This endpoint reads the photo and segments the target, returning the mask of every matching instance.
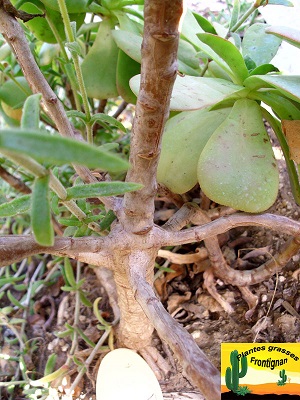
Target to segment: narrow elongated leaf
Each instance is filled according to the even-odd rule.
[[[268,4],[277,5],[281,5],[289,7],[293,7],[293,3],[292,1],[284,0],[268,0]]]
[[[11,303],[17,307],[21,309],[25,309],[26,307],[19,302],[12,294],[10,290],[9,289],[6,293],[8,298],[10,302]]]
[[[105,230],[109,228],[114,220],[116,219],[116,215],[112,212],[114,211],[109,210],[105,217],[103,219],[100,223],[100,226],[101,230]]]
[[[69,259],[70,258],[65,257],[64,262],[64,268],[65,276],[67,280],[66,284],[68,284],[72,287],[74,288],[77,285],[76,280],[74,274],[73,268]]]
[[[57,358],[57,354],[51,354],[48,358],[44,371],[44,376],[48,375],[53,372],[56,362]]]
[[[277,197],[279,182],[279,175],[271,144],[265,129],[259,105],[254,100],[242,99],[236,101],[229,116],[211,136],[200,156],[198,164],[198,180],[203,191],[209,198],[218,203],[243,211],[256,213],[266,210],[273,204]]]
[[[121,182],[115,181],[117,182],[102,182],[83,185],[78,185],[67,189],[68,200],[73,199],[95,197],[110,196],[123,194],[127,192],[134,191],[141,189],[142,185],[134,183]]]
[[[251,76],[245,80],[244,85],[252,89],[266,88],[270,87],[274,87],[280,91],[283,95],[299,103],[300,101],[300,75],[273,75],[265,75],[261,76],[255,75],[256,76]]]
[[[1,204],[0,207],[0,217],[5,217],[14,216],[18,214],[26,212],[30,209],[31,203],[31,196],[29,195],[24,195],[9,202]]]
[[[272,34],[289,43],[299,48],[300,48],[300,30],[297,30],[289,27],[283,26],[270,26],[266,28],[265,32],[268,34]]]
[[[252,25],[246,30],[242,43],[242,52],[244,57],[249,57],[255,62],[256,66],[269,63],[273,59],[276,54],[281,43],[281,39],[275,37],[266,33],[266,29],[269,25],[261,23],[257,23]]]
[[[74,118],[78,118],[84,122],[85,124],[86,120],[86,116],[85,113],[82,112],[77,110],[70,110],[66,112],[67,116],[71,118],[73,117]]]
[[[62,165],[68,163],[75,163],[85,165],[91,168],[99,168],[113,172],[117,172],[126,170],[128,166],[127,162],[116,155],[102,150],[88,144],[71,139],[58,136],[51,136],[41,131],[10,129],[3,129],[0,133],[0,150],[2,148],[28,155],[40,162],[47,162],[54,163],[58,165]]]
[[[41,245],[48,246],[52,246],[54,242],[54,236],[53,229],[51,221],[50,203],[48,194],[49,190],[48,183],[49,185],[49,175],[37,178],[35,180],[32,197],[31,218],[31,224],[34,236],[36,241]]]
[[[236,24],[239,18],[240,10],[240,0],[234,0],[233,4],[233,8],[231,13],[231,17],[229,27],[229,31],[231,31],[232,27]]]
[[[217,34],[217,33],[213,25],[212,25],[210,21],[209,21],[201,15],[193,12],[194,13],[192,13],[194,17],[203,31],[208,33]],[[240,0],[236,0],[234,1],[238,1]]]
[[[177,78],[174,85],[171,99],[170,108],[173,111],[183,111],[194,110],[208,107],[222,100],[229,95],[244,88],[229,81],[224,79],[209,78],[203,77],[186,76]],[[137,75],[130,80],[130,86],[133,92],[137,95],[139,91],[140,83],[140,75]]]
[[[37,380],[30,380],[30,384],[33,386],[42,386],[46,383],[49,383],[54,380],[59,378],[60,379],[61,379],[66,375],[69,373],[69,367],[66,365],[64,365],[54,372],[41,378]]]
[[[250,72],[249,76],[256,75],[263,75],[267,74],[271,72],[279,72],[279,69],[273,65],[271,64],[262,64]]]
[[[202,33],[197,35],[202,42],[206,44],[226,63],[229,68],[226,69],[226,71],[230,76],[234,82],[241,85],[246,78],[249,74],[246,65],[242,56],[238,49],[229,41],[216,35],[211,34],[207,33]],[[213,56],[212,58],[218,63],[218,59]]]
[[[41,94],[33,94],[28,97],[25,101],[23,108],[22,116],[21,121],[21,128],[28,129],[38,129],[39,127],[40,113],[40,106]]]
[[[93,123],[97,122],[101,124],[101,123],[105,123],[116,127],[121,130],[121,131],[126,132],[126,129],[123,124],[114,118],[106,114],[102,113],[97,113],[92,116],[91,121]]]

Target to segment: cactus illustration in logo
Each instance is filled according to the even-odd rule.
[[[241,365],[241,369],[239,369],[239,360],[238,356],[239,354],[237,350],[235,350],[231,352],[230,356],[230,360],[232,367],[232,368],[228,367],[226,370],[225,375],[225,380],[227,388],[231,390],[233,392],[238,394],[239,386],[239,378],[243,378],[246,374],[248,369],[247,358],[243,356],[240,359]]]
[[[285,373],[285,369],[281,369],[283,370],[279,371],[279,375],[281,379],[278,380],[277,385],[280,386],[284,386],[286,383],[287,379],[287,375]]]

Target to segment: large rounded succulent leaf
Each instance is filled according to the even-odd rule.
[[[224,122],[219,126],[210,138],[200,156],[198,164],[198,180],[203,191],[209,198],[216,202],[242,211],[255,213],[264,211],[274,203],[278,192],[279,178],[277,166],[269,139],[264,126],[259,105],[254,100],[242,99],[236,101],[231,112]]]

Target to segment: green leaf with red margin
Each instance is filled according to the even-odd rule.
[[[289,27],[283,26],[270,26],[264,31],[268,34],[272,34],[278,37],[292,45],[296,46],[296,47],[300,48],[300,31]]]

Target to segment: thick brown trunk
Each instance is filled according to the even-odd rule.
[[[153,326],[144,312],[142,308],[135,298],[135,292],[130,281],[129,273],[131,266],[135,263],[138,267],[139,272],[142,277],[146,277],[148,283],[153,287],[153,268],[155,259],[157,252],[152,250],[146,250],[140,251],[128,250],[115,254],[115,263],[116,269],[114,275],[118,296],[118,302],[120,309],[120,322],[118,332],[118,341],[120,346],[139,350],[147,346],[151,345],[151,339],[153,331]]]

